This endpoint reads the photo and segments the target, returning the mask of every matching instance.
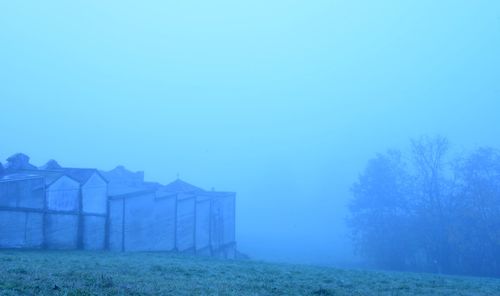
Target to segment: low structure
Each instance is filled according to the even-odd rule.
[[[23,154],[17,154],[8,158],[5,167],[0,163],[0,248],[31,248],[133,251],[176,251],[228,258],[233,258],[235,254],[235,193],[207,191],[178,179],[167,185],[144,181],[144,172],[131,172],[120,166],[107,172],[94,169],[66,168],[59,165],[54,159],[39,168],[29,163],[29,157]]]
[[[176,243],[175,250],[182,251],[192,251],[198,254],[214,255],[221,257],[234,257],[236,244],[235,239],[235,193],[229,192],[225,192],[207,191],[178,179],[157,191],[158,199],[165,203],[169,200],[175,200],[170,202],[170,208],[166,206],[166,209],[172,211],[171,207],[175,204],[176,222],[175,229]],[[166,216],[170,212],[167,212],[160,216]]]
[[[55,170],[75,179],[80,185],[79,208],[80,240],[81,248],[88,250],[102,250],[106,248],[108,208],[108,182],[100,173],[97,169],[65,168]]]
[[[17,175],[6,178],[4,177],[0,178],[0,248],[42,248],[45,241],[44,233],[45,203],[45,183],[44,178],[36,176]]]

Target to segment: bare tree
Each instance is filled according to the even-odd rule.
[[[500,276],[500,151],[489,148],[481,148],[459,162],[456,167],[456,173],[460,188],[458,198],[458,205],[454,211],[455,217],[454,245],[456,249],[457,261],[457,268],[463,273],[473,270],[475,274]]]
[[[411,217],[408,198],[409,176],[399,151],[389,151],[388,153],[380,154],[369,162],[364,172],[352,188],[353,198],[350,205],[351,215],[348,220],[357,249],[360,254],[371,261],[378,267],[394,269],[408,269],[409,258],[413,254],[412,241],[408,236],[412,235],[411,226]]]
[[[404,162],[401,153],[395,151],[381,154],[369,161],[366,168],[352,188],[353,197],[351,201],[349,224],[353,232],[353,238],[359,252],[380,268],[384,268],[491,276],[500,276],[500,151],[489,148],[482,148],[452,161],[448,161],[449,142],[444,137],[423,137],[411,142],[411,163]]]
[[[446,170],[448,169],[446,159],[449,148],[449,143],[447,139],[441,136],[431,137],[422,137],[417,140],[411,140],[412,151],[415,173],[417,208],[418,215],[420,216],[420,225],[419,230],[425,239],[421,241],[422,245],[428,257],[427,261],[434,265],[435,272],[447,272],[450,268],[450,262],[449,258],[450,250],[447,238],[449,223],[449,216],[447,212],[449,200],[449,183],[446,179]]]

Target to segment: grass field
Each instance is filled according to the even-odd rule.
[[[320,267],[280,264],[273,264],[251,261],[227,261],[165,253],[130,253],[122,254],[112,253],[36,251],[25,251],[5,250],[0,252],[0,295],[500,295],[500,280],[476,278],[441,276],[421,274],[347,270]]]

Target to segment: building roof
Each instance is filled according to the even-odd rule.
[[[133,172],[128,170],[122,166],[118,166],[113,170],[106,172],[91,168],[63,168],[56,161],[52,159],[38,169],[29,163],[30,158],[26,155],[18,152],[7,159],[7,163],[4,168],[0,161],[0,181],[4,181],[19,180],[31,178],[44,178],[45,186],[49,186],[63,176],[66,176],[83,185],[95,174],[99,175],[108,185],[108,194],[111,196],[126,196],[133,195],[137,196],[143,193],[156,192],[156,196],[165,197],[176,195],[178,199],[180,196],[190,197],[214,197],[235,196],[234,192],[224,192],[208,191],[179,179],[176,180],[166,185],[154,182],[144,182],[144,171]]]
[[[108,195],[111,196],[119,196],[126,195],[143,192],[153,192],[156,190],[155,189],[138,186],[129,186],[121,184],[113,183],[109,183],[108,188]]]
[[[63,173],[74,179],[83,185],[84,184],[91,178],[93,174],[98,174],[105,182],[109,181],[103,176],[101,174],[97,169],[85,168],[62,168],[60,169],[54,170],[54,171]]]
[[[178,179],[160,188],[159,191],[163,192],[174,193],[199,193],[206,192],[205,190],[201,188],[188,183],[180,179]]]
[[[13,174],[6,174],[1,176],[0,178],[0,182],[6,182],[23,180],[32,179],[42,179],[43,177],[39,175],[27,174],[19,173],[15,173]]]
[[[108,182],[106,178],[101,175],[97,169],[77,168],[63,168],[56,161],[52,159],[38,169],[38,168],[28,163],[29,157],[22,153],[18,153],[8,158],[10,166],[6,168],[4,174],[21,174],[38,175],[44,177],[48,186],[64,175],[76,181],[82,185],[86,183],[94,174],[98,174],[105,182]]]
[[[119,183],[124,185],[133,186],[141,186],[144,182],[144,172],[141,171],[135,172],[128,170],[123,166],[118,166],[112,170],[108,171],[100,171],[103,176],[111,183]]]
[[[135,172],[128,170],[123,166],[118,166],[112,170],[108,171],[101,171],[101,174],[109,181],[108,186],[108,194],[113,197],[132,196],[142,195],[141,194],[154,192],[163,185],[153,182],[144,182],[144,172],[141,171]]]
[[[157,190],[157,198],[166,198],[176,196],[179,198],[194,198],[192,197],[201,198],[216,198],[231,197],[236,195],[236,193],[232,192],[211,191],[207,191],[199,187],[195,186],[180,179],[178,179],[162,187]]]
[[[40,167],[39,168],[39,169],[44,170],[54,170],[63,168],[58,164],[58,162],[52,159],[51,159],[44,165]]]
[[[199,194],[199,195],[207,197],[226,197],[235,196],[236,194],[235,192],[231,192],[215,191],[206,191]]]
[[[44,178],[45,184],[46,186],[50,186],[52,184],[60,178],[66,175],[62,172],[51,171],[39,170],[29,170],[26,169],[22,170],[10,170],[6,175],[2,176],[2,180],[8,181],[9,180],[19,180],[33,178]]]

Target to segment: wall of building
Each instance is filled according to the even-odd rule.
[[[58,179],[47,188],[46,194],[47,202],[47,206],[49,210],[58,211],[77,212],[80,207],[79,203],[80,189],[80,184],[76,181],[66,176],[62,176]]]
[[[235,242],[235,194],[225,194],[214,195],[212,199],[211,230],[210,228],[211,236],[211,247],[213,256],[225,258],[234,258],[236,245]]]
[[[161,197],[157,197],[154,191],[137,192],[108,200],[106,183],[97,173],[83,187],[76,181],[66,176],[62,176],[46,187],[44,178],[31,178],[19,180],[0,181],[0,248],[30,248],[71,249],[102,250],[108,248],[114,251],[189,251],[199,254],[230,258],[234,257],[235,247],[235,214],[235,194],[187,194],[177,193]]]
[[[98,173],[94,173],[87,181],[82,187],[82,195],[83,213],[100,214],[106,214],[107,210],[107,185],[106,181],[102,179]]]
[[[44,217],[44,226],[45,246],[50,249],[75,249],[78,245],[78,240],[79,218],[78,213],[80,209],[80,184],[76,181],[66,176],[62,176],[48,186],[46,191],[47,211]]]
[[[64,213],[54,213],[49,212],[45,217],[45,222],[44,220],[45,227],[44,232],[46,247],[50,249],[76,249],[78,246],[78,224],[79,218],[78,214]]]
[[[176,240],[176,217],[177,195],[170,195],[172,196],[157,197],[155,201],[154,212],[155,217],[154,219],[155,227],[157,230],[157,245],[156,243],[157,250],[165,250],[167,251],[174,250],[176,246],[175,242]]]
[[[111,250],[118,251],[149,251],[160,250],[158,235],[160,230],[155,220],[154,210],[156,197],[154,192],[147,192],[131,196],[126,196],[115,198],[110,200],[109,231],[109,246]]]
[[[125,207],[124,211],[125,215],[124,224],[124,231],[125,237],[124,241],[125,245],[124,251],[148,251],[155,250],[154,242],[156,233],[155,228],[155,224],[153,212],[155,195],[153,192],[130,198],[125,199]]]
[[[196,202],[195,233],[195,245],[197,254],[210,255],[210,227],[211,205],[211,199],[206,197],[197,197]]]
[[[15,208],[38,209],[43,209],[45,205],[45,183],[43,178],[39,177],[31,178],[18,180],[0,181],[0,207]]]
[[[41,248],[44,242],[43,223],[43,214],[45,202],[44,182],[44,178],[29,178],[29,179],[5,181],[0,181],[0,248]]]
[[[177,216],[176,231],[176,251],[194,251],[195,243],[195,215],[196,197],[187,195],[179,195],[177,198],[177,211],[176,218]]]
[[[113,198],[109,200],[109,212],[108,237],[108,248],[113,251],[123,251],[124,247],[123,239],[124,237],[124,217],[123,213],[124,205],[124,199],[115,199]]]
[[[43,245],[43,213],[9,210],[0,210],[0,248],[41,248]]]
[[[222,198],[223,227],[223,245],[231,244],[235,242],[235,195],[228,195]]]
[[[108,195],[107,190],[107,182],[96,172],[81,186],[82,210],[82,216],[80,221],[82,229],[82,245],[85,250],[104,250],[106,246],[106,238],[107,206]]]
[[[83,246],[82,245],[83,249],[88,250],[104,250],[106,247],[106,223],[107,219],[106,216],[96,216],[87,214],[82,216],[82,234],[83,238],[82,242]]]

